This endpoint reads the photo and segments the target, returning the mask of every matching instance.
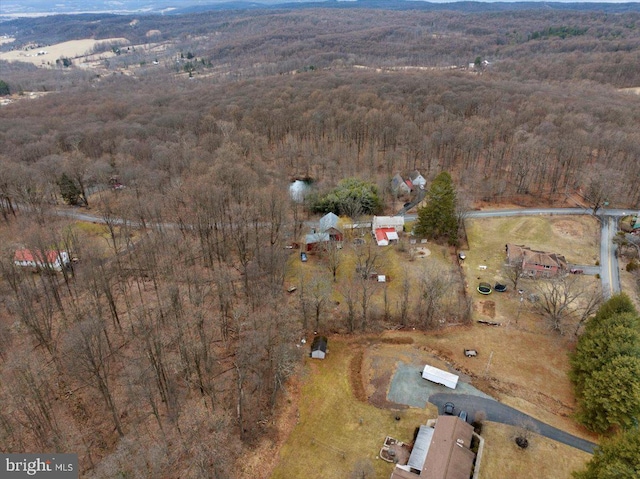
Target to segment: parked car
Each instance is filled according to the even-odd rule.
[[[444,414],[449,415],[453,415],[454,413],[455,406],[454,405],[452,402],[446,402],[444,405],[443,410]]]
[[[571,274],[583,274],[584,272],[584,270],[583,269],[575,268],[571,268],[570,271]]]
[[[463,410],[462,410],[458,413],[458,417],[462,420],[466,422],[467,422],[468,416],[467,412]]]
[[[307,262],[307,254],[305,252],[301,252],[300,254],[300,258],[302,262]]]

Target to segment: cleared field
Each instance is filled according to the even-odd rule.
[[[583,468],[586,462],[590,459],[591,455],[568,446],[556,442],[535,434],[531,435],[527,449],[521,449],[513,442],[518,429],[514,427],[486,421],[483,426],[482,435],[485,440],[485,445],[480,472],[480,479],[510,478],[529,479],[567,479],[571,477],[571,472]]]
[[[12,62],[22,62],[31,63],[37,66],[55,66],[57,59],[64,58],[76,58],[87,54],[92,48],[101,43],[110,43],[114,42],[125,43],[129,42],[123,38],[110,38],[112,39],[97,40],[87,39],[70,41],[30,50],[26,51],[22,50],[16,50],[8,52],[0,53],[0,60]],[[47,52],[43,54],[37,54],[40,52]]]
[[[525,217],[474,219],[466,220],[469,248],[473,251],[464,262],[476,272],[479,265],[487,265],[487,275],[492,271],[499,271],[505,261],[505,244],[510,243],[524,245],[533,249],[563,254],[569,263],[582,264],[594,264],[599,258],[599,222],[590,216],[560,216],[556,217],[542,216],[536,217]]]

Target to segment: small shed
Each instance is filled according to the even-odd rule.
[[[440,384],[452,389],[456,388],[459,376],[437,368],[427,365],[425,365],[422,375],[423,378],[438,384]]]
[[[313,341],[311,347],[311,357],[317,359],[324,359],[327,353],[327,347],[328,341],[325,336],[316,336]]]

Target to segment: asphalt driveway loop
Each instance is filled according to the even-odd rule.
[[[404,362],[399,362],[390,384],[387,396],[387,400],[391,402],[419,408],[425,408],[429,397],[434,394],[442,393],[453,394],[463,394],[481,397],[491,399],[491,397],[467,383],[469,377],[451,368],[447,368],[449,372],[456,374],[460,376],[457,386],[455,390],[446,387],[421,378],[424,365],[409,364]]]

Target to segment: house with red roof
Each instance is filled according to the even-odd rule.
[[[70,264],[70,259],[68,253],[64,251],[49,250],[45,251],[37,250],[22,249],[16,251],[14,257],[14,264],[19,267],[32,268],[38,270],[47,270],[62,271],[62,269]]]

